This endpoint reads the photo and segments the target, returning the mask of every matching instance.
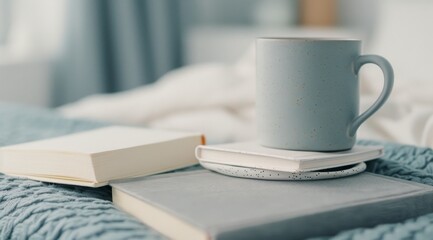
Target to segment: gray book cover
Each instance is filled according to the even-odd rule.
[[[261,239],[266,238],[279,239],[300,239],[308,237],[332,235],[346,229],[374,226],[381,223],[391,223],[433,212],[433,187],[412,182],[369,173],[363,173],[347,178],[317,181],[274,181],[256,180],[228,177],[205,170],[198,170],[186,172],[172,173],[120,181],[110,184],[113,188],[113,201],[118,207],[135,216],[169,237],[182,239],[193,232],[183,231],[183,226],[187,226],[199,232],[208,239]],[[129,198],[128,202],[121,196]]]

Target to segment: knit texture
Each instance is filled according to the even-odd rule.
[[[381,143],[385,148],[385,156],[378,160],[372,161],[367,164],[367,171],[388,176],[430,185],[433,185],[433,150],[429,148],[416,147],[412,146],[389,143]],[[382,224],[372,228],[360,228],[341,232],[335,236],[330,237],[314,238],[319,239],[346,240],[351,239],[355,240],[374,239],[392,240],[399,239],[433,239],[433,214],[427,214],[417,218],[409,219],[403,222],[395,224]],[[379,142],[361,140],[359,143],[365,145],[374,145],[379,144]]]
[[[0,239],[162,239],[162,236],[123,212],[115,208],[111,202],[111,187],[93,188],[79,187],[56,184],[52,184],[6,176],[0,174]],[[81,120],[65,119],[48,110],[30,108],[0,104],[0,146],[63,135],[76,132],[97,128],[108,124]],[[380,159],[368,163],[368,171],[389,176],[427,184],[433,185],[433,153],[432,149],[388,143],[380,143],[385,146],[385,156]],[[395,224],[387,224],[379,225],[373,228],[360,228],[342,232],[332,237],[324,237],[319,239],[432,239],[433,233],[433,214],[426,215]],[[358,141],[363,145],[379,144],[380,142],[367,141]]]

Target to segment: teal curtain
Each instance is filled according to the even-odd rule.
[[[66,29],[66,39],[63,53],[56,63],[54,104],[59,105],[73,101],[94,93],[122,91],[153,82],[166,72],[181,65],[181,44],[182,22],[180,18],[179,2],[174,0],[71,0],[68,3],[68,25]]]

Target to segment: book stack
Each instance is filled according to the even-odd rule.
[[[236,143],[210,146],[205,146],[204,135],[193,133],[114,126],[56,138],[26,143],[0,148],[0,172],[7,174],[42,181],[91,187],[112,185],[113,204],[170,238],[179,239],[300,239],[309,237],[333,235],[345,229],[374,226],[381,223],[392,223],[433,211],[433,205],[428,203],[433,201],[433,188],[429,186],[369,173],[361,173],[365,168],[362,162],[382,156],[382,147],[367,147],[357,146],[350,151],[327,153],[297,152],[264,148],[253,142]],[[197,164],[198,160],[211,171],[203,169],[157,174]],[[273,181],[269,180],[297,180],[293,181]]]

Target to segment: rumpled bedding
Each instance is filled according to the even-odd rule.
[[[161,235],[114,207],[111,201],[111,187],[93,188],[79,187],[56,184],[43,183],[36,181],[7,176],[0,174],[0,239],[162,239]],[[107,125],[107,123],[95,122],[85,120],[65,119],[52,111],[0,104],[0,146],[63,135],[95,128]],[[368,163],[368,171],[389,176],[426,184],[433,185],[433,150],[429,148],[372,141],[360,140],[359,144],[383,144],[385,148],[385,156],[380,159]],[[417,218],[409,219],[403,222],[379,225],[372,228],[362,228],[344,231],[334,236],[323,237],[318,239],[431,239],[433,235],[433,214],[427,214]]]
[[[125,124],[144,125],[157,128],[198,131],[204,133],[210,143],[216,143],[238,141],[254,138],[255,134],[254,102],[255,96],[255,86],[254,82],[255,70],[251,67],[255,61],[254,52],[251,48],[237,63],[231,64],[214,63],[193,65],[181,68],[168,73],[155,83],[127,91],[113,94],[99,94],[90,96],[76,102],[58,108],[59,112],[66,117],[81,118],[108,121]]]

